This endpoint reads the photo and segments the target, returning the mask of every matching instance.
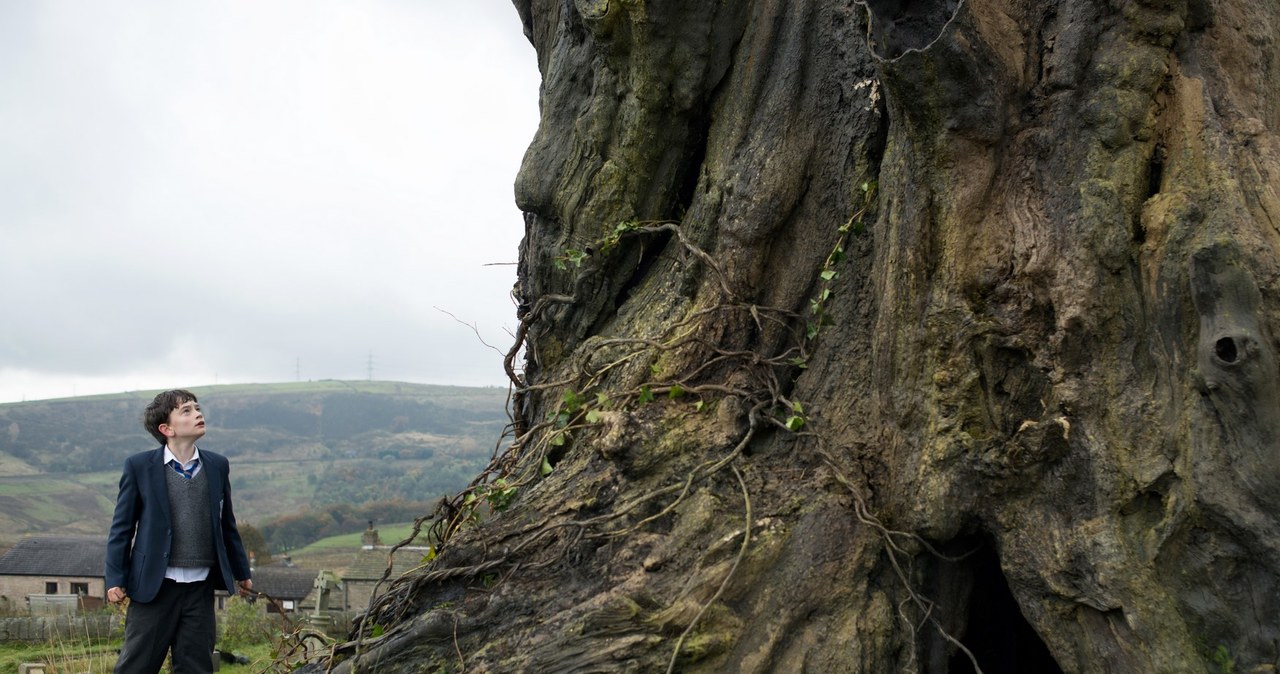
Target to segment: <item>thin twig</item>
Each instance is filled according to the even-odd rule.
[[[500,356],[506,356],[501,350],[485,341],[481,335],[475,323],[466,323],[450,312],[438,306],[432,306],[438,311],[447,315],[457,322],[471,329],[480,343],[486,347],[492,350]]]
[[[460,672],[466,672],[466,665],[464,656],[459,645],[457,633],[458,621],[457,615],[455,613],[454,617],[453,634],[453,643],[459,662]]]

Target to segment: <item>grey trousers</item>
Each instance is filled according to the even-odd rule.
[[[172,651],[172,674],[212,674],[212,657],[216,636],[213,584],[210,580],[192,583],[178,583],[166,579],[154,600],[147,603],[131,602],[126,616],[124,644],[115,668],[115,674],[156,674],[161,668],[168,653]]]

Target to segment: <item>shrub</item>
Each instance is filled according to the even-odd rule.
[[[229,651],[269,642],[274,632],[273,622],[260,607],[236,595],[228,600],[222,624],[222,637],[218,644],[220,650]]]

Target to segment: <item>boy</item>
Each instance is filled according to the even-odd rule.
[[[161,444],[159,448],[130,456],[124,464],[113,520],[109,531],[105,567],[108,600],[116,604],[130,597],[123,648],[115,669],[116,674],[153,674],[159,671],[168,652],[172,651],[173,674],[212,673],[212,653],[215,643],[214,590],[240,586],[240,594],[248,594],[252,587],[249,565],[233,514],[227,458],[212,452],[198,450],[194,443],[205,434],[205,422],[195,395],[185,390],[172,390],[157,395],[144,412],[143,425]]]

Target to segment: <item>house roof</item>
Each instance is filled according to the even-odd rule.
[[[346,572],[343,576],[343,580],[374,581],[381,579],[386,569],[391,546],[376,546],[369,549],[362,549],[357,552]],[[428,553],[429,547],[407,546],[395,551],[392,571],[387,579],[395,579],[407,571],[422,565],[423,559]]]
[[[0,558],[0,575],[41,576],[74,576],[103,577],[106,548],[106,538],[62,536],[40,536],[21,539]]]
[[[253,589],[280,600],[300,600],[304,598],[312,591],[315,579],[318,573],[316,570],[282,566],[260,566],[252,570]]]

